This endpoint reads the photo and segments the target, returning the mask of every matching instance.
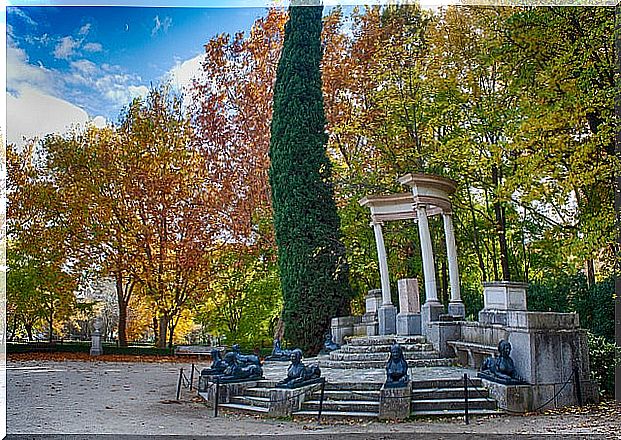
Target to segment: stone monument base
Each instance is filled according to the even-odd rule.
[[[392,335],[396,334],[396,320],[397,310],[395,306],[390,304],[391,305],[383,305],[378,309],[379,331],[379,335]]]
[[[421,313],[399,313],[397,316],[397,335],[421,335]]]
[[[380,391],[379,419],[384,420],[402,420],[407,418],[410,416],[411,408],[411,382],[408,381],[407,385],[403,387],[390,388],[382,387]]]
[[[268,414],[273,417],[290,417],[293,412],[300,410],[303,402],[314,392],[321,386],[321,377],[316,383],[292,389],[288,388],[276,388],[270,390],[270,400],[268,408]]]
[[[464,318],[465,316],[465,306],[463,302],[459,301],[460,302],[449,302],[448,307],[448,314],[454,317],[459,318]]]

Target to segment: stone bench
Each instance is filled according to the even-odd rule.
[[[198,346],[192,345],[190,346],[179,346],[175,347],[174,352],[174,356],[196,356],[200,359],[203,357],[211,357],[211,351],[216,347],[206,346]]]
[[[459,363],[462,365],[479,369],[484,359],[489,356],[494,356],[497,352],[497,347],[472,342],[462,341],[447,341],[447,345],[451,347],[454,351]]]

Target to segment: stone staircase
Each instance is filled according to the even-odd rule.
[[[350,419],[361,420],[374,420],[378,418],[381,383],[364,382],[356,383],[332,383],[326,382],[322,410],[322,418],[338,420]],[[465,407],[463,381],[458,379],[432,379],[412,382],[412,396],[411,417],[436,417],[449,416],[456,417],[463,416]],[[232,397],[230,403],[221,403],[219,406],[222,410],[260,415],[267,415],[271,391],[276,382],[264,380],[258,382],[256,386],[247,389],[243,395]],[[490,399],[487,391],[482,385],[480,379],[473,378],[469,384],[469,414],[474,415],[485,415],[498,414],[496,402]],[[293,419],[317,419],[321,396],[321,390],[316,390],[303,403],[300,410],[293,413]]]
[[[379,403],[381,383],[326,383],[324,393],[324,398],[321,417],[328,419],[357,419],[362,420],[377,419],[379,414]],[[317,418],[321,395],[321,391],[317,390],[302,405],[301,410],[293,413],[293,419]]]
[[[391,345],[396,341],[401,345],[404,354],[410,368],[423,367],[454,366],[455,359],[440,358],[438,352],[434,350],[432,344],[428,343],[424,336],[375,336],[373,337],[352,337],[347,339],[347,343],[338,350],[331,352],[328,356],[319,358],[319,367],[350,369],[355,368],[359,369],[384,368],[388,359]]]
[[[463,380],[457,379],[433,379],[412,382],[412,394],[411,417],[463,416],[465,407],[465,393]],[[469,415],[483,415],[498,414],[496,402],[490,398],[487,389],[483,387],[480,378],[470,378],[468,386],[468,401]]]

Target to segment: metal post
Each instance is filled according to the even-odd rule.
[[[181,387],[183,376],[183,368],[180,368],[180,372],[177,387],[176,400],[179,400],[180,397]]]
[[[322,378],[321,384],[320,399],[318,413],[318,417],[317,422],[320,423],[321,416],[323,407],[324,396],[325,386],[325,378]]]
[[[468,377],[467,373],[464,373],[464,390],[465,406],[464,410],[465,410],[465,422],[468,426],[469,422],[469,412],[468,391]]]
[[[574,383],[577,401],[579,406],[583,406],[582,394],[580,377],[578,368],[576,365],[574,368]]]
[[[216,386],[215,393],[214,413],[214,417],[217,417],[218,415],[218,411],[219,391],[219,376],[216,376],[215,379],[215,388]]]
[[[195,365],[192,363],[190,378],[190,383],[189,390],[192,391],[193,389],[193,383],[194,373]]]

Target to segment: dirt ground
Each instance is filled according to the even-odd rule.
[[[176,388],[180,368],[184,368],[189,376],[190,362],[123,362],[108,360],[73,359],[69,360],[29,359],[25,356],[9,356],[7,363],[7,434],[118,434],[142,436],[147,435],[180,435],[197,436],[208,435],[245,437],[266,435],[293,436],[304,435],[310,438],[347,438],[354,434],[361,434],[351,438],[413,438],[425,433],[441,435],[433,438],[448,438],[460,434],[497,434],[503,437],[531,434],[537,438],[547,434],[577,438],[621,438],[621,404],[617,402],[605,402],[597,406],[559,410],[536,415],[518,416],[505,415],[474,418],[468,426],[461,418],[396,423],[376,422],[299,422],[261,418],[246,415],[222,414],[215,418],[212,410],[193,392],[183,388],[180,400],[175,402]]]

